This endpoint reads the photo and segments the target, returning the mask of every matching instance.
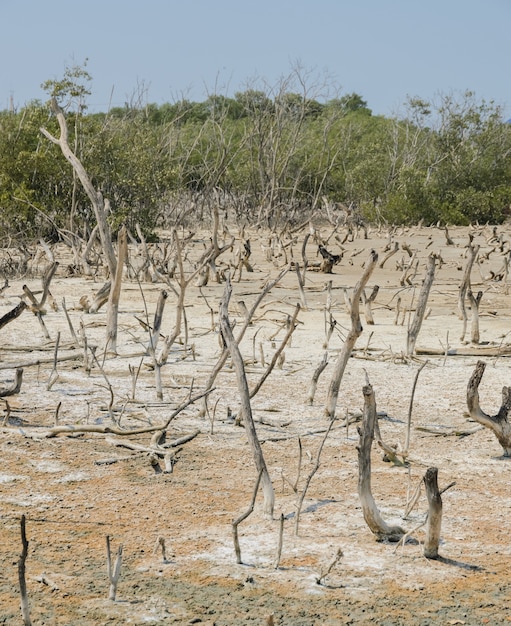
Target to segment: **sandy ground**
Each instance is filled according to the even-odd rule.
[[[109,425],[110,383],[115,420],[126,430],[162,423],[194,391],[202,390],[220,353],[216,311],[225,286],[212,283],[201,290],[191,284],[187,292],[188,345],[175,345],[163,371],[164,400],[157,401],[151,359],[143,354],[149,337],[136,318],[152,317],[163,284],[143,284],[145,305],[137,282],[125,280],[120,304],[118,356],[103,357],[106,311],[88,315],[77,308],[80,297],[98,290],[101,281],[64,277],[65,256],[51,286],[59,311],[49,310],[44,319],[52,340],[46,340],[36,317],[27,311],[1,330],[0,388],[12,383],[16,366],[24,366],[21,393],[7,398],[11,411],[0,432],[0,624],[21,624],[17,564],[21,549],[20,516],[25,514],[29,544],[27,580],[33,622],[38,625],[157,624],[270,624],[286,625],[383,624],[503,624],[511,621],[511,591],[509,526],[511,464],[488,429],[476,430],[466,414],[466,385],[479,357],[432,355],[404,359],[409,314],[396,315],[396,303],[412,309],[418,297],[428,254],[434,251],[441,256],[417,347],[440,350],[472,347],[460,341],[462,326],[457,314],[457,298],[464,265],[469,229],[451,229],[449,246],[442,230],[424,228],[394,233],[393,240],[417,253],[417,275],[404,288],[400,283],[408,254],[401,249],[370,277],[368,291],[376,284],[381,287],[373,307],[375,326],[366,325],[342,379],[336,421],[326,441],[319,468],[309,484],[296,533],[296,495],[290,486],[297,478],[299,437],[304,451],[298,493],[312,468],[327,425],[323,410],[334,364],[350,323],[344,296],[359,278],[372,247],[383,257],[389,234],[375,232],[344,244],[344,257],[331,276],[308,270],[306,277],[306,302],[280,368],[276,367],[251,404],[276,495],[274,520],[264,518],[260,493],[253,512],[239,527],[243,565],[236,564],[230,522],[248,509],[257,475],[243,427],[238,424],[239,398],[234,371],[228,361],[209,396],[207,417],[200,417],[200,401],[184,410],[169,424],[167,442],[199,430],[201,434],[178,448],[172,474],[153,468],[147,454],[116,446],[121,437],[91,433],[45,438],[58,412],[59,424]],[[404,546],[376,542],[364,521],[357,493],[357,425],[345,426],[345,417],[356,415],[363,406],[362,390],[367,375],[375,391],[383,441],[403,446],[413,382],[420,366],[427,359],[414,396],[409,466],[385,463],[378,447],[373,450],[372,492],[384,518],[411,531],[423,523],[428,509],[424,491],[412,512],[404,519],[406,504],[429,466],[438,467],[440,488],[457,483],[444,493],[440,559],[434,562],[423,557],[424,527],[417,529]],[[281,327],[300,299],[295,272],[291,270],[263,301],[241,345],[250,386],[257,382],[285,334]],[[484,291],[481,306],[481,344],[492,349],[509,343],[511,297],[505,280],[491,280],[504,259],[491,241],[492,229],[471,229],[482,259],[472,270],[472,289]],[[265,282],[285,265],[284,255],[268,262],[261,248],[268,236],[251,232],[253,271],[234,284],[229,319],[242,323],[241,299],[250,308]],[[509,382],[508,357],[483,356],[487,366],[480,389],[481,405],[490,414],[499,410],[502,386]],[[324,355],[326,286],[329,280],[336,328],[328,344],[329,365],[321,375],[313,405],[306,404],[311,376]],[[64,297],[75,329],[82,328],[104,367],[85,373],[80,350],[72,348],[72,338],[61,304]],[[105,536],[109,534],[114,551],[123,543],[123,561],[116,602],[108,600]],[[18,304],[23,283],[40,290],[39,277],[12,281],[0,300],[1,316]],[[56,335],[60,332],[59,356],[75,357],[58,363],[58,379],[48,390]],[[170,293],[164,315],[163,332],[168,335],[173,327],[176,297]],[[340,548],[344,555],[320,585],[317,580]],[[281,513],[284,517],[282,556],[275,569]],[[128,441],[149,447],[150,435],[129,436]],[[306,253],[311,264],[318,262],[315,245],[309,242]],[[504,248],[508,249],[511,232],[500,226]],[[301,261],[302,232],[292,251]],[[190,248],[200,252],[204,243],[198,235]],[[133,396],[131,368],[140,371]],[[335,254],[342,250],[333,238],[327,246]],[[158,538],[165,539],[166,560],[158,546]]]

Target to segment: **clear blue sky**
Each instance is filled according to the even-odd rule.
[[[0,0],[0,69],[0,109],[9,108],[11,97],[18,108],[33,99],[47,99],[39,86],[45,79],[61,77],[66,65],[81,64],[86,57],[93,80],[90,110],[121,106],[143,90],[145,101],[161,104],[185,97],[200,102],[213,92],[231,96],[250,87],[274,86],[300,63],[310,85],[324,80],[341,88],[341,95],[357,91],[376,114],[391,115],[402,109],[408,95],[430,99],[439,94],[472,90],[477,96],[504,106],[506,117],[511,117],[510,43],[511,39],[511,0],[137,0]]]

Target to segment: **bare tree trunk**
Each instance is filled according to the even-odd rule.
[[[374,325],[374,318],[372,312],[372,308],[371,306],[373,302],[378,294],[379,290],[379,286],[375,285],[370,295],[366,297],[365,290],[362,291],[362,294],[364,306],[364,313],[367,325]]]
[[[315,370],[312,377],[311,382],[309,389],[307,401],[308,406],[313,404],[319,378],[321,374],[328,365],[328,353],[326,350],[321,361]]]
[[[465,304],[465,300],[467,292],[470,288],[470,280],[471,270],[479,250],[479,246],[473,246],[469,245],[467,249],[468,255],[460,288],[458,298],[458,307],[460,319],[463,321],[463,326],[460,341],[464,341],[467,323],[467,316]]]
[[[430,290],[434,279],[435,272],[436,256],[433,254],[428,257],[428,261],[426,273],[419,296],[414,318],[407,334],[407,355],[411,356],[415,350],[415,346],[425,313]]]
[[[64,156],[72,166],[93,206],[98,227],[102,246],[106,259],[111,277],[115,275],[117,263],[111,237],[111,231],[107,221],[107,216],[109,208],[109,204],[108,200],[104,200],[102,194],[95,189],[83,165],[69,145],[68,140],[68,131],[66,119],[63,111],[54,97],[51,101],[51,108],[57,119],[60,130],[60,137],[56,138],[43,128],[40,129],[41,133],[53,143],[59,146]]]
[[[502,390],[502,403],[498,413],[492,416],[484,412],[480,406],[478,389],[487,364],[482,361],[478,361],[475,369],[469,381],[467,389],[467,404],[470,416],[476,421],[493,431],[497,438],[503,449],[503,455],[507,457],[511,456],[511,424],[508,420],[511,409],[511,387],[504,386]]]
[[[235,368],[241,405],[240,409],[245,429],[256,467],[261,474],[261,480],[264,499],[264,512],[268,517],[273,517],[275,497],[273,486],[267,469],[261,446],[256,431],[251,409],[249,389],[242,356],[231,329],[228,316],[228,307],[232,291],[230,279],[228,278],[220,305],[219,315],[220,329]]]
[[[389,526],[382,518],[373,497],[371,489],[371,452],[377,415],[376,410],[375,396],[372,386],[369,384],[363,387],[364,405],[362,424],[358,429],[360,440],[357,448],[359,468],[358,491],[365,521],[378,540],[398,541],[404,533],[403,528],[396,526]]]
[[[107,558],[107,572],[110,582],[109,595],[108,600],[116,601],[117,587],[121,572],[123,549],[123,544],[119,545],[116,557],[115,563],[112,568],[111,550],[110,545],[110,538],[107,534],[106,538]]]
[[[427,470],[423,480],[425,485],[429,508],[426,529],[426,538],[424,544],[424,557],[431,559],[437,559],[439,555],[438,550],[439,546],[442,517],[442,508],[443,508],[441,496],[438,486],[438,468],[432,467]]]
[[[28,554],[28,541],[26,535],[26,520],[25,515],[21,515],[21,528],[22,550],[18,564],[18,571],[21,600],[21,610],[24,626],[32,626],[32,623],[30,615],[30,610],[26,586],[25,569],[25,565]]]
[[[355,287],[351,304],[351,321],[352,325],[334,367],[334,370],[328,393],[325,411],[326,416],[333,420],[335,415],[335,411],[341,382],[347,363],[355,344],[363,329],[360,319],[360,300],[363,290],[367,283],[375,267],[378,260],[378,255],[373,249],[370,254],[369,261],[366,265],[365,270],[360,280]]]
[[[483,291],[479,291],[475,297],[473,293],[469,288],[468,295],[467,293],[471,308],[471,342],[474,344],[479,344],[480,340],[479,319],[479,306],[483,295]]]
[[[121,289],[123,269],[127,251],[127,235],[126,228],[123,226],[119,232],[118,237],[118,255],[117,264],[114,281],[111,289],[109,293],[109,297],[107,309],[107,322],[106,349],[114,353],[117,353],[117,326],[119,302]]]

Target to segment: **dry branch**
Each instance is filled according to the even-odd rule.
[[[264,298],[271,290],[275,285],[279,283],[285,274],[289,271],[289,267],[285,267],[276,278],[271,281],[267,282],[260,292],[256,300],[246,316],[243,324],[240,329],[236,338],[236,342],[239,346],[247,329],[250,324],[257,309]],[[226,362],[229,355],[229,350],[225,346],[222,353],[212,371],[206,384],[206,390],[211,390],[216,379]],[[201,409],[200,416],[203,417],[206,415],[206,398]]]
[[[23,311],[28,307],[25,301],[21,300],[17,306],[7,313],[0,318],[0,329],[4,327],[7,324],[15,319],[20,316]]]
[[[504,456],[507,457],[511,456],[511,424],[509,421],[509,414],[511,410],[511,388],[506,386],[502,387],[502,404],[497,414],[492,416],[484,412],[481,408],[479,402],[479,386],[487,364],[482,361],[478,361],[467,387],[467,404],[470,416],[476,421],[493,431],[502,447]]]
[[[372,495],[371,486],[371,450],[374,437],[374,429],[377,416],[376,411],[375,394],[370,384],[363,387],[364,403],[364,409],[362,425],[358,429],[360,439],[357,447],[359,468],[358,491],[362,507],[364,518],[369,528],[379,541],[383,540],[398,541],[405,532],[400,526],[390,526],[383,520]]]
[[[373,249],[370,254],[369,260],[366,264],[364,272],[360,280],[355,287],[351,304],[351,311],[350,315],[352,325],[341,350],[334,367],[334,371],[328,393],[325,411],[326,416],[332,419],[334,418],[341,381],[349,358],[357,340],[363,330],[359,312],[361,295],[375,267],[378,260],[378,255]]]
[[[232,521],[232,531],[236,557],[236,561],[238,564],[242,564],[241,553],[239,542],[238,533],[238,528],[239,524],[247,518],[253,512],[258,491],[260,482],[262,478],[263,470],[259,470],[257,479],[254,488],[250,505],[246,512],[244,513],[236,519]]]
[[[279,347],[274,354],[271,361],[262,377],[254,387],[250,393],[251,400],[258,392],[274,368],[275,365],[297,326],[296,322],[297,316],[300,310],[300,305],[297,304],[294,312],[289,322],[287,332],[285,336],[282,340]]]
[[[413,321],[407,333],[407,355],[410,356],[414,353],[416,341],[424,318],[425,313],[430,290],[434,279],[435,272],[436,256],[432,254],[428,257],[428,261],[426,273],[420,292]]]
[[[240,410],[248,440],[257,470],[261,473],[261,477],[264,500],[264,513],[271,518],[273,514],[275,497],[272,483],[266,465],[262,449],[256,431],[250,401],[250,394],[243,359],[238,344],[234,338],[228,316],[228,307],[232,291],[232,285],[228,277],[220,306],[219,317],[221,334],[229,351],[235,369],[241,406]]]

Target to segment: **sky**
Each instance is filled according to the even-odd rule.
[[[400,115],[409,96],[435,101],[445,95],[460,95],[470,89],[478,98],[503,106],[505,119],[511,118],[511,91],[509,50],[511,25],[511,0],[116,0],[0,0],[0,109],[19,108],[34,99],[48,99],[40,84],[47,79],[61,79],[67,66],[82,65],[87,58],[87,69],[92,77],[89,111],[106,110],[111,106],[148,102],[160,104],[185,98],[203,102],[211,93],[233,97],[236,92],[256,87],[270,93],[292,76],[302,79],[309,95],[321,101],[355,92],[363,97],[375,115]]]

